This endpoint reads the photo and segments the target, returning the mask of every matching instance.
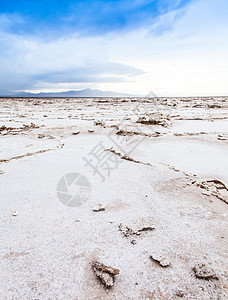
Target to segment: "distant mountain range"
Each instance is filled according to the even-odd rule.
[[[0,97],[50,97],[135,97],[136,95],[127,94],[123,93],[117,93],[109,91],[103,91],[95,89],[91,89],[87,88],[89,89],[78,90],[78,91],[73,90],[64,92],[60,92],[44,93],[45,92],[38,93],[18,92],[12,92],[4,93],[0,93]]]

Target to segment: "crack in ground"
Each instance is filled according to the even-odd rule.
[[[138,160],[136,160],[133,158],[121,153],[116,151],[116,150],[111,147],[112,148],[106,149],[104,150],[115,154],[121,158],[121,159],[126,160],[140,164],[146,165],[151,167],[154,168],[155,168],[152,164],[143,162]]]
[[[65,146],[63,142],[62,144],[62,141],[58,140],[55,138],[55,139],[58,143],[59,144],[56,148],[50,149],[40,150],[35,152],[23,154],[23,155],[16,156],[9,159],[0,159],[0,164],[3,163],[7,163],[13,160],[16,160],[21,159],[25,157],[29,157],[34,156],[34,155],[48,152],[58,150],[56,149],[61,149]]]
[[[16,156],[9,159],[2,159],[1,158],[0,163],[7,163],[13,160],[21,159],[25,157],[28,157],[33,156],[37,154],[43,153],[56,150],[56,148],[52,149],[40,150],[39,151],[31,153],[27,153],[23,155]]]
[[[150,134],[151,133],[146,133],[134,131],[128,131],[121,129],[122,130],[118,130],[116,133],[116,135],[127,136],[131,136],[136,135],[148,137],[158,137],[163,135],[167,133],[163,133],[156,131],[154,133]]]

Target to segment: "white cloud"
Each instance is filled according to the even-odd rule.
[[[226,37],[228,34],[228,20],[224,12],[228,6],[228,2],[223,0],[219,3],[213,0],[202,0],[192,4],[181,18],[176,21],[174,27],[169,31],[159,36],[150,34],[154,27],[158,26],[162,26],[165,21],[171,17],[167,15],[159,19],[157,24],[149,28],[133,32],[124,36],[115,36],[109,46],[110,59],[116,59],[121,62],[123,61],[136,67],[144,70],[146,74],[139,76],[138,80],[131,83],[123,83],[118,85],[120,91],[127,88],[136,93],[140,92],[146,94],[151,90],[160,95],[221,95],[228,94],[228,64],[227,60],[228,46],[228,42]],[[103,84],[99,87],[106,89],[112,89],[112,84]],[[114,50],[118,48],[118,55]]]
[[[0,73],[0,90],[7,89],[14,90],[55,90],[78,89],[88,87],[140,94],[146,94],[152,90],[158,95],[174,95],[178,96],[185,95],[215,95],[228,94],[228,65],[227,61],[228,45],[227,39],[228,31],[228,23],[226,13],[228,6],[228,2],[224,0],[217,1],[213,0],[194,1],[187,9],[169,13],[159,18],[156,23],[151,26],[120,34],[114,33],[96,37],[81,37],[76,34],[48,42],[35,37],[24,37],[2,32],[0,36],[0,62],[1,66]],[[145,74],[141,74],[137,70],[143,70]],[[116,70],[112,68],[116,62]],[[64,78],[70,81],[64,83]],[[107,76],[108,80],[102,80]],[[50,80],[52,74],[54,79]],[[77,82],[73,82],[75,77]]]

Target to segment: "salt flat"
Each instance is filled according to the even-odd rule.
[[[0,219],[1,259],[0,290],[2,299],[179,299],[226,299],[228,295],[227,257],[228,247],[227,209],[228,197],[228,97],[214,97],[196,98],[118,98],[0,99],[0,186],[1,204]],[[111,289],[106,289],[96,276],[91,265],[92,261],[97,261],[120,270]],[[67,179],[66,175],[77,173],[86,177],[91,187],[88,199],[83,193],[87,191],[69,184],[66,191],[58,185],[61,178]],[[73,207],[65,205],[60,201],[59,193],[74,195],[78,192],[82,197],[84,204]],[[119,224],[132,229],[139,220],[144,224],[151,223],[155,228],[149,231],[145,225],[139,236],[133,233],[124,234]],[[192,267],[202,263],[213,271],[217,278],[198,278]],[[161,255],[170,261],[170,266],[164,267],[152,259],[153,255]],[[104,211],[95,212],[92,208],[100,203],[105,207]]]

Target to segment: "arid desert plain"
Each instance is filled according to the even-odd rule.
[[[0,289],[1,299],[75,299],[79,300],[98,299],[228,299],[228,155],[228,97],[150,98],[1,98],[0,103],[0,242],[1,246]]]

